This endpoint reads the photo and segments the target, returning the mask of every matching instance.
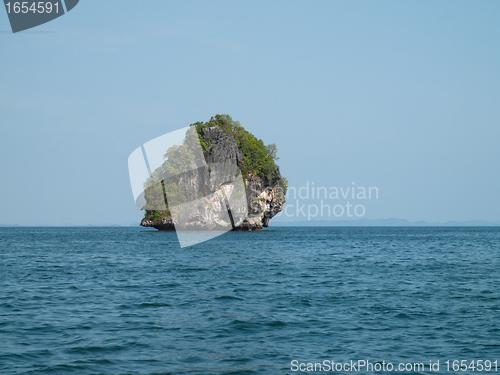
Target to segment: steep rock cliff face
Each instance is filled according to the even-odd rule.
[[[248,206],[248,214],[244,221],[235,230],[259,230],[263,227],[268,227],[271,219],[281,211],[283,210],[285,201],[284,196],[285,192],[282,186],[277,179],[270,187],[265,183],[262,178],[254,175],[249,175],[245,180],[245,184]]]
[[[271,177],[266,179],[251,173],[241,177],[241,171],[245,166],[244,157],[235,138],[218,127],[215,126],[201,130],[201,134],[206,147],[204,151],[208,168],[197,168],[179,177],[178,186],[189,186],[191,198],[200,197],[197,201],[193,201],[176,211],[174,217],[182,217],[183,220],[175,222],[171,214],[158,220],[151,220],[147,216],[141,221],[141,226],[152,227],[161,230],[174,230],[176,225],[182,225],[184,230],[196,229],[209,230],[226,229],[251,231],[258,230],[268,226],[271,219],[284,208],[285,198],[285,189],[278,168]]]

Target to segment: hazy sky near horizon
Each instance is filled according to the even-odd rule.
[[[266,143],[277,143],[281,171],[295,188],[314,182],[317,187],[377,186],[380,198],[364,202],[367,218],[401,218],[413,221],[500,220],[500,22],[500,1],[429,1],[160,1],[82,0],[71,12],[49,23],[19,34],[11,34],[6,12],[0,9],[0,224],[92,225],[138,223],[143,213],[134,205],[126,162],[133,149],[154,138],[197,121],[206,121],[216,114],[228,114]]]

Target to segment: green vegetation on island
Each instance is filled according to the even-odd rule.
[[[206,122],[197,122],[193,124],[196,128],[202,148],[206,157],[210,144],[206,144],[202,134],[202,130],[216,126],[223,130],[227,134],[232,136],[236,139],[238,148],[243,154],[243,164],[241,167],[243,178],[247,178],[249,173],[253,174],[260,177],[267,182],[271,183],[275,177],[279,168],[276,163],[277,158],[277,148],[275,144],[265,145],[263,141],[244,129],[238,121],[234,121],[229,115],[217,115]]]

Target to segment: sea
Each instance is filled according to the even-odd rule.
[[[231,232],[191,247],[180,248],[175,233],[130,227],[0,228],[0,374],[229,374],[360,373],[391,373],[403,371],[407,374],[500,372],[500,227],[271,227],[260,232]]]

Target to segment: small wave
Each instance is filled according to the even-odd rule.
[[[95,346],[78,346],[67,349],[66,352],[69,354],[85,354],[106,353],[112,353],[122,351],[130,348],[139,346],[142,347],[149,347],[149,345],[135,342],[129,342],[122,345]]]
[[[167,303],[161,302],[147,302],[139,304],[139,307],[170,307],[171,305]]]
[[[278,321],[272,321],[266,324],[269,326],[272,327],[280,327],[288,325],[287,324],[287,323],[282,321],[276,320]]]
[[[226,295],[221,296],[213,298],[216,300],[243,300],[243,299],[238,297]]]

